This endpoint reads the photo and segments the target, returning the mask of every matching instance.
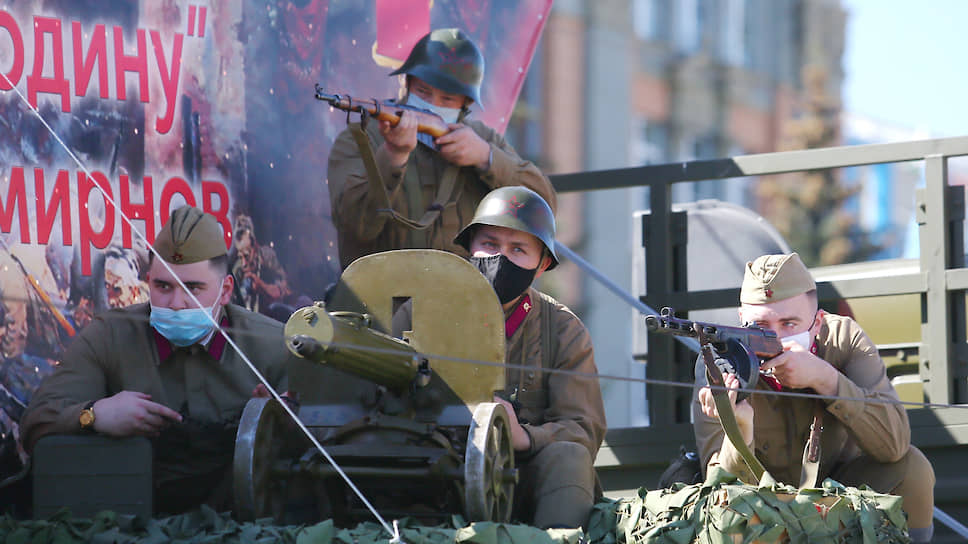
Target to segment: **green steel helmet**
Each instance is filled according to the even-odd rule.
[[[507,186],[493,190],[482,199],[471,222],[458,234],[454,241],[469,251],[475,225],[488,225],[505,227],[525,232],[537,237],[544,245],[553,260],[547,270],[557,267],[558,260],[555,250],[555,218],[549,205],[539,194],[523,186]]]
[[[455,28],[434,30],[420,39],[414,46],[405,62],[389,75],[405,74],[414,76],[443,91],[467,96],[480,106],[480,90],[484,72],[484,58],[481,52],[465,33]]]

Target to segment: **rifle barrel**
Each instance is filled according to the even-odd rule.
[[[321,87],[316,85],[315,97],[319,100],[327,102],[333,107],[347,112],[364,113],[382,121],[386,121],[395,126],[400,120],[400,115],[403,111],[417,116],[418,122],[417,131],[428,134],[436,138],[447,134],[449,130],[445,122],[440,117],[433,113],[386,101],[379,101],[375,99],[356,99],[349,95],[325,92]]]

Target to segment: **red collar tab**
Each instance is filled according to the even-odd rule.
[[[162,335],[152,327],[160,362],[164,362],[170,357],[174,350],[172,344]],[[221,333],[216,331],[208,345],[207,351],[216,361],[220,360],[227,341]],[[220,328],[225,329],[229,324],[227,316],[223,315],[219,323]]]
[[[782,390],[782,386],[778,380],[774,376],[760,373],[760,379],[764,381],[768,386],[771,390],[778,392]]]
[[[506,332],[506,338],[511,338],[513,335],[523,322],[526,317],[533,308],[533,306],[529,295],[525,294],[517,306],[506,320],[505,324]]]

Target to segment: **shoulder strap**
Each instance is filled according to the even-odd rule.
[[[434,203],[429,206],[422,217],[416,221],[392,209],[386,187],[376,163],[375,156],[368,136],[359,124],[354,124],[350,126],[350,131],[358,146],[365,166],[369,183],[369,192],[379,205],[379,210],[390,214],[394,220],[412,229],[425,230],[437,220],[445,205],[449,203],[454,191],[459,167],[449,164],[442,177]]]
[[[541,303],[540,317],[541,321],[542,366],[542,368],[553,368],[556,359],[558,343],[554,328],[553,319],[553,313],[556,307],[552,299],[544,293],[538,292]]]

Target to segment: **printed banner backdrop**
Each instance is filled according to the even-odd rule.
[[[314,99],[314,85],[360,97],[396,97],[400,82],[387,74],[402,62],[412,45],[432,28],[461,27],[482,47],[487,62],[482,99],[485,109],[472,115],[504,131],[551,6],[551,0],[27,0],[0,7],[0,335],[0,478],[17,470],[24,453],[16,447],[17,423],[40,379],[49,374],[73,336],[101,310],[147,301],[147,248],[173,208],[189,202],[215,215],[224,227],[236,283],[235,303],[278,318],[320,296],[339,273],[335,231],[331,223],[326,174],[328,151],[347,116]],[[44,123],[30,110],[36,106]]]

